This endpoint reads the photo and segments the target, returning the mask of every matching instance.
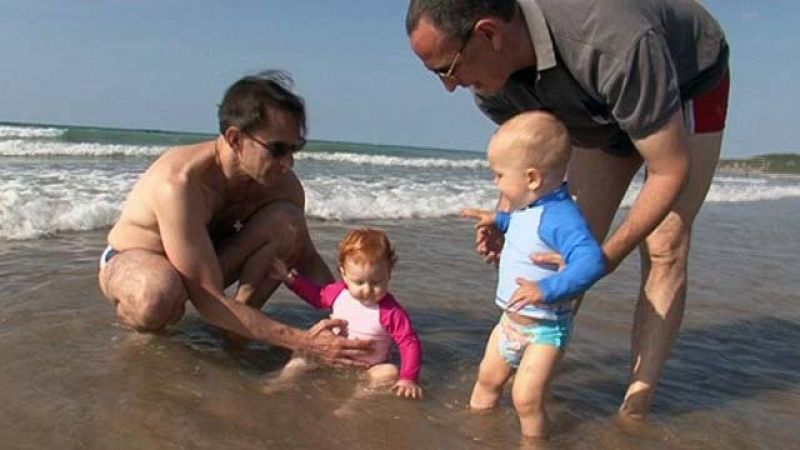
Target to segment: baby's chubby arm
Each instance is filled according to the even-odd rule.
[[[476,228],[486,226],[493,226],[495,221],[495,215],[496,211],[474,208],[465,208],[460,211],[459,215],[465,218],[469,218],[477,220],[477,222],[475,226]]]
[[[501,211],[497,211],[472,208],[463,208],[460,213],[460,217],[471,218],[477,220],[476,227],[476,250],[480,255],[484,257],[484,262],[496,264],[499,262],[500,254],[503,244],[503,234],[507,228],[508,224],[508,213]]]
[[[382,300],[380,306],[380,317],[381,325],[387,330],[398,347],[401,361],[399,380],[392,388],[396,395],[414,399],[422,397],[422,389],[418,383],[422,353],[420,340],[412,325],[408,314],[390,294],[386,299]]]
[[[334,294],[336,283],[323,286],[317,285],[309,279],[302,276],[293,271],[289,271],[283,261],[276,259],[272,265],[272,277],[283,281],[287,287],[302,299],[312,306],[317,309],[330,309],[336,297]]]
[[[573,298],[586,291],[606,273],[606,264],[603,252],[578,208],[572,203],[545,210],[539,229],[540,238],[549,246],[561,254],[566,264],[560,271],[536,283],[518,277],[517,282],[520,286],[509,301],[509,308],[516,311],[527,304],[542,303],[550,304],[561,300]]]

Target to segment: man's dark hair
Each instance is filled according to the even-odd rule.
[[[291,91],[293,84],[291,77],[287,72],[276,70],[268,70],[242,78],[231,85],[226,91],[222,101],[218,108],[218,114],[220,133],[224,133],[228,127],[234,126],[245,132],[251,133],[270,125],[268,111],[274,109],[290,113],[295,119],[299,127],[301,136],[305,136],[307,124],[305,107],[303,99]]]
[[[512,20],[517,6],[516,0],[411,0],[409,6],[406,17],[406,29],[408,36],[416,29],[421,19],[425,16],[439,30],[449,37],[461,37],[469,35],[471,29],[479,18],[490,16],[498,17],[506,21]]]

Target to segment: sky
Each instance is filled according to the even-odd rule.
[[[309,138],[316,139],[472,150],[483,150],[495,126],[477,110],[468,91],[447,92],[437,78],[425,70],[410,49],[403,25],[407,0],[0,0],[0,121],[183,131],[216,132],[216,108],[226,87],[241,76],[265,69],[285,69],[294,77],[297,91],[307,100],[310,125]],[[799,152],[800,147],[793,135],[800,107],[800,85],[795,81],[800,69],[800,26],[800,3],[795,0],[708,0],[703,3],[721,22],[731,46],[732,87],[723,157],[739,157],[772,152]]]

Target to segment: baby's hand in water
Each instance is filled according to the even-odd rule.
[[[391,391],[397,395],[398,397],[402,397],[410,399],[422,399],[422,389],[420,385],[413,381],[409,380],[399,380],[392,386]]]

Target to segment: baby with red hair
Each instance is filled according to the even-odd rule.
[[[400,397],[418,399],[422,397],[422,389],[418,382],[421,360],[421,344],[407,313],[388,290],[391,274],[397,258],[390,241],[384,231],[368,228],[363,228],[348,232],[338,245],[338,265],[342,280],[323,286],[318,286],[308,279],[288,270],[281,261],[275,261],[274,271],[293,292],[317,309],[330,309],[332,318],[347,320],[347,328],[341,333],[352,339],[364,339],[373,341],[373,350],[367,355],[360,359],[369,366],[366,372],[369,387],[373,389],[391,386],[391,390]],[[309,362],[297,355],[289,361],[278,379],[286,381],[313,367]],[[399,370],[390,360],[392,341],[398,346],[401,362]]]

